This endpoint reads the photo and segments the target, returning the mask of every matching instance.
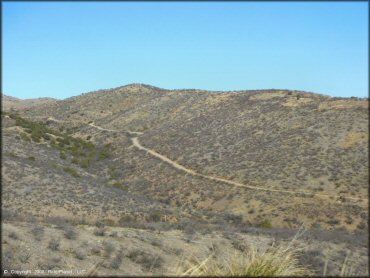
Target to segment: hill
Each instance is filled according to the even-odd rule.
[[[52,98],[47,98],[27,99],[20,99],[2,94],[2,110],[5,111],[15,111],[20,109],[24,109],[30,107],[37,106],[41,104],[45,104],[54,102],[57,100]]]
[[[201,90],[167,90],[143,84],[131,84],[122,87],[88,93],[63,100],[50,100],[31,102],[4,98],[2,120],[3,142],[3,211],[12,219],[18,219],[14,227],[27,218],[44,223],[53,223],[61,220],[90,227],[101,222],[110,227],[125,227],[163,231],[182,230],[191,235],[200,232],[206,235],[211,232],[253,235],[262,234],[269,238],[285,239],[283,235],[304,226],[311,235],[301,243],[305,246],[309,240],[323,241],[327,232],[334,241],[320,256],[319,262],[313,262],[318,272],[322,271],[324,259],[341,250],[352,249],[359,262],[364,262],[363,248],[348,240],[345,246],[338,246],[342,238],[363,238],[366,245],[368,192],[368,99],[336,98],[301,91],[273,90],[226,92],[212,92]],[[332,275],[341,271],[334,263],[330,267]],[[333,260],[338,263],[342,257]],[[362,265],[359,272],[365,271]]]

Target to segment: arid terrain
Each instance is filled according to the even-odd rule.
[[[122,87],[88,93],[62,100],[48,98],[23,100],[2,95],[2,270],[55,270],[48,273],[31,273],[50,275],[61,274],[58,270],[73,270],[72,275],[179,275],[184,261],[193,258],[201,260],[211,255],[221,258],[233,253],[240,254],[254,248],[265,250],[275,245],[294,246],[299,264],[311,270],[311,275],[368,275],[368,141],[368,99],[338,98],[300,91],[270,90],[221,92],[196,90],[167,90],[141,84],[131,84]]]

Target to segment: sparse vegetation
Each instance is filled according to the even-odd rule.
[[[112,253],[115,249],[114,245],[110,242],[109,241],[105,241],[104,243],[103,241],[103,245],[104,255],[106,257],[110,257]]]
[[[270,221],[266,219],[264,220],[259,223],[259,227],[264,228],[272,228],[272,225]]]
[[[64,236],[68,239],[73,240],[77,238],[77,234],[76,229],[72,226],[70,225],[66,225],[64,228]]]
[[[14,231],[12,231],[9,233],[9,237],[15,240],[17,240],[19,238],[18,234]]]
[[[94,234],[94,235],[99,236],[104,236],[106,231],[106,228],[104,227],[97,227],[96,229],[95,227]]]
[[[114,269],[118,269],[120,266],[122,262],[122,260],[124,256],[122,249],[120,249],[114,257],[110,263],[110,267]]]
[[[21,253],[19,257],[19,260],[22,261],[20,262],[24,264],[28,263],[31,256],[31,253],[27,251],[25,251]]]
[[[60,240],[55,238],[53,238],[49,241],[48,246],[48,248],[54,251],[58,251],[60,246]]]
[[[140,264],[141,265],[148,271],[157,268],[161,267],[163,260],[162,258],[158,256],[154,256],[141,250],[131,250],[127,256],[129,258],[136,263]]]
[[[74,252],[75,256],[78,260],[83,260],[87,257],[86,256],[85,252],[80,249],[76,249]]]
[[[345,261],[360,275],[367,274],[367,213],[368,159],[367,154],[368,132],[367,100],[336,99],[304,92],[279,90],[252,91],[227,94],[185,90],[177,92],[142,86],[139,91],[134,86],[90,94],[35,108],[19,110],[19,114],[3,116],[3,196],[2,219],[7,229],[4,234],[2,248],[13,252],[10,262],[14,270],[23,263],[25,268],[39,266],[48,269],[64,269],[68,266],[87,265],[104,260],[97,272],[106,275],[168,275],[169,268],[175,260],[192,252],[197,257],[198,265],[209,255],[214,264],[213,271],[225,275],[243,268],[233,257],[233,252],[247,257],[252,243],[258,245],[257,257],[270,242],[283,243],[302,223],[311,230],[293,248],[304,247],[314,251],[299,251],[299,264],[312,268],[316,275],[341,275],[341,265],[347,256],[342,250],[349,250],[355,254]],[[201,175],[192,175],[132,145],[134,136],[144,146]],[[245,187],[208,179],[203,174],[246,185]],[[305,190],[310,194],[292,194],[267,191],[271,189],[288,191]],[[180,275],[191,268],[185,265]],[[42,257],[34,255],[43,249]],[[254,190],[254,186],[268,190]],[[17,236],[11,236],[10,231],[15,231]],[[225,260],[229,251],[230,261]],[[54,238],[59,244],[51,244]]]
[[[293,276],[302,276],[310,274],[309,270],[298,265],[298,261],[293,250],[285,247],[277,247],[275,248],[271,248],[265,252],[260,252],[255,249],[251,249],[242,255],[238,254],[229,254],[220,258],[214,258],[212,255],[203,260],[188,261],[184,263],[185,268],[180,266],[177,271],[176,275],[187,276],[228,276],[257,277],[270,277]]]
[[[35,240],[40,241],[41,241],[43,237],[45,232],[44,231],[44,227],[40,226],[36,226],[32,228],[31,232],[33,235],[34,236]]]
[[[103,160],[111,157],[113,148],[111,144],[106,144],[99,150],[93,143],[89,142],[91,136],[84,140],[78,137],[71,136],[68,131],[61,128],[58,130],[48,128],[42,123],[38,123],[24,118],[14,113],[7,113],[11,118],[16,120],[16,125],[22,127],[30,137],[24,133],[20,133],[21,139],[28,141],[30,140],[39,143],[43,140],[50,142],[50,145],[60,150],[60,158],[67,159],[66,152],[70,153],[73,157],[71,162],[79,165],[84,168],[88,168],[94,160]],[[51,135],[56,138],[56,140],[52,139]],[[30,156],[31,161],[33,160]]]
[[[80,174],[74,169],[68,166],[67,166],[63,168],[64,171],[68,173],[74,177],[78,178],[79,176],[80,178]]]

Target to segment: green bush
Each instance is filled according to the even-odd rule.
[[[72,168],[67,166],[68,167],[64,167],[63,170],[68,173],[74,177],[80,177],[80,176],[76,170]]]
[[[47,127],[42,123],[33,122],[23,118],[14,113],[9,113],[9,116],[16,121],[16,125],[22,127],[29,135],[22,133],[20,134],[20,138],[27,141],[39,142],[43,139],[50,142],[50,146],[59,150],[60,150],[60,159],[67,159],[66,152],[70,153],[73,157],[72,162],[79,165],[83,168],[88,168],[94,160],[103,160],[112,157],[112,148],[111,144],[107,144],[99,149],[91,142],[87,141],[91,139],[91,136],[87,136],[87,140],[80,138],[71,136],[70,133],[74,130],[68,129],[65,132],[62,127],[58,130],[54,130]],[[112,178],[116,177],[116,173],[112,172]],[[56,139],[52,138],[56,136]]]
[[[161,213],[157,211],[154,211],[150,213],[148,217],[148,221],[155,222],[159,222],[161,219]]]
[[[50,135],[46,134],[48,133],[43,133],[42,136],[45,140],[49,141],[51,139]]]
[[[60,157],[61,159],[65,159],[68,157],[62,152],[60,152]]]
[[[31,141],[31,140],[28,135],[24,133],[20,133],[20,136],[22,140],[27,141]]]
[[[118,174],[115,168],[113,167],[112,169],[111,167],[109,171],[110,179],[114,179],[117,178]]]
[[[264,221],[260,222],[258,226],[262,228],[272,228],[272,225],[270,221],[266,219],[267,220],[262,220]]]
[[[86,169],[87,168],[90,166],[90,160],[88,159],[81,159],[79,162],[79,164],[81,167]]]
[[[104,149],[103,150],[99,152],[98,156],[98,160],[102,160],[110,157],[110,152]]]

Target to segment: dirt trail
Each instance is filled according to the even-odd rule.
[[[98,126],[97,126],[93,123],[89,123],[89,125],[103,131],[118,132],[123,132],[127,133],[131,135],[141,135],[144,133],[140,132],[128,131],[129,130],[121,131],[115,130],[102,128]]]
[[[334,195],[304,191],[282,190],[277,189],[265,188],[257,186],[253,186],[244,184],[221,178],[213,176],[201,174],[180,164],[159,153],[152,149],[147,148],[141,145],[139,141],[138,137],[132,137],[131,139],[134,146],[140,150],[146,151],[149,154],[160,159],[161,160],[169,164],[173,167],[177,169],[181,170],[191,175],[200,177],[208,179],[213,181],[217,181],[231,185],[239,187],[249,188],[250,189],[264,191],[283,193],[294,194],[296,195],[301,194],[321,197],[328,198],[338,198],[342,196],[338,195]],[[116,132],[126,132],[130,134],[143,134],[142,132],[122,131],[106,129],[102,128],[90,123],[89,125],[101,130]],[[368,198],[362,198],[346,196],[343,198],[356,201],[368,201]]]
[[[190,169],[183,166],[161,154],[151,149],[146,148],[141,145],[137,137],[133,137],[135,138],[131,138],[134,146],[141,150],[143,150],[152,155],[162,160],[163,161],[168,163],[175,168],[179,169],[189,174],[196,176],[205,178],[210,180],[222,182],[228,184],[235,186],[249,188],[249,189],[265,191],[284,193],[294,194],[298,194],[313,195],[323,197],[341,197],[337,195],[322,194],[306,191],[301,191],[283,190],[266,188],[255,186],[248,185],[232,181],[225,179],[198,173]],[[367,199],[352,197],[345,197],[346,199],[357,200],[367,200]]]

